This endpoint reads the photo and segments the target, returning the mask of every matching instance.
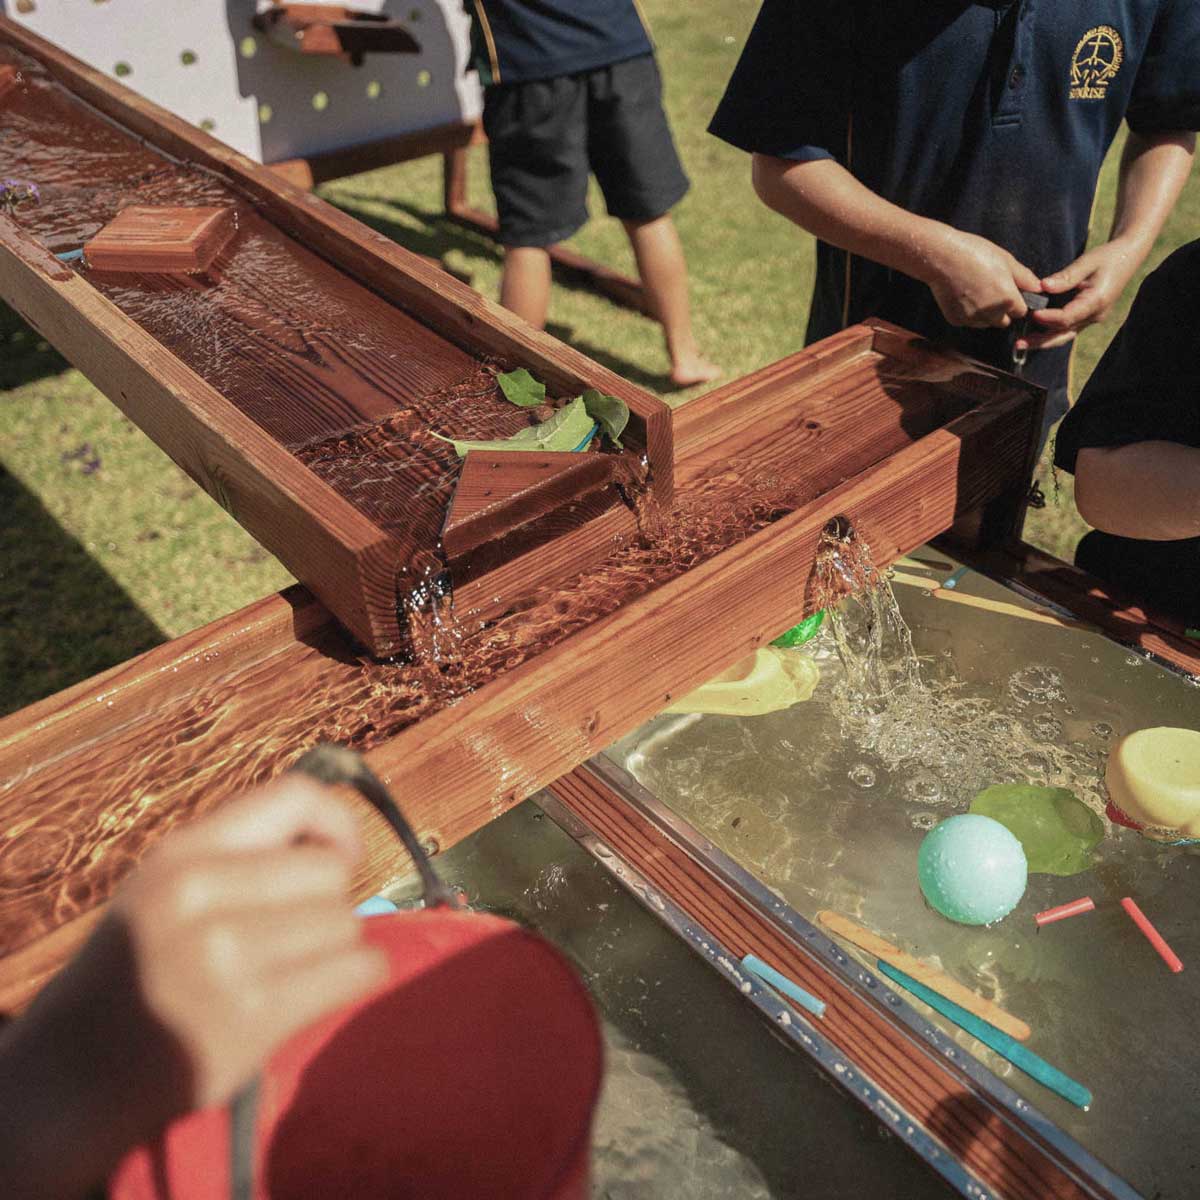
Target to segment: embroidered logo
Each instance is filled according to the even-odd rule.
[[[1106,24],[1089,30],[1080,40],[1075,49],[1071,62],[1071,79],[1070,98],[1074,100],[1104,100],[1109,84],[1119,71],[1124,57],[1123,41],[1118,31]]]

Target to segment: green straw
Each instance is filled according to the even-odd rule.
[[[1029,1050],[1007,1034],[932,990],[898,969],[881,960],[876,964],[880,972],[919,998],[936,1011],[958,1025],[998,1054],[1043,1085],[1078,1107],[1085,1109],[1091,1105],[1093,1097],[1090,1091]]]

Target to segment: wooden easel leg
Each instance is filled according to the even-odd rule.
[[[652,317],[653,313],[639,280],[612,270],[561,245],[549,249],[552,265],[561,278],[574,282],[582,282],[619,304]],[[493,240],[498,236],[498,225],[495,218],[469,205],[467,184],[468,149],[460,146],[443,154],[443,194],[445,215],[458,224]]]

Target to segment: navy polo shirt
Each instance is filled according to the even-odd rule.
[[[766,0],[709,131],[743,150],[795,160],[835,159],[872,190],[907,210],[991,239],[1042,277],[1064,267],[1084,252],[1098,170],[1123,117],[1140,133],[1200,129],[1200,0],[822,0]],[[1011,365],[1011,331],[954,329],[945,322],[928,287],[898,272],[819,243],[817,277],[808,334],[810,342],[874,314],[1003,367]],[[1070,347],[1030,354],[1025,376],[1048,388],[1065,387]]]
[[[1143,282],[1127,319],[1095,369],[1077,403],[1058,428],[1055,465],[1074,473],[1078,454],[1084,448],[1118,447],[1144,441],[1171,441],[1200,449],[1200,250],[1200,239],[1176,251]],[[1200,624],[1200,537],[1175,541],[1148,541],[1092,532],[1082,539],[1075,560],[1089,571],[1153,602],[1190,623]]]
[[[472,61],[485,85],[524,82],[590,71],[650,53],[654,50],[635,0],[465,0],[473,18]]]

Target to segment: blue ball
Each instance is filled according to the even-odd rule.
[[[928,833],[921,844],[918,860],[920,886],[930,905],[947,918],[963,924],[984,925],[998,921],[1010,913],[1024,894],[1027,880],[1027,861],[1021,842],[999,821],[977,814],[961,814],[943,821]]]

